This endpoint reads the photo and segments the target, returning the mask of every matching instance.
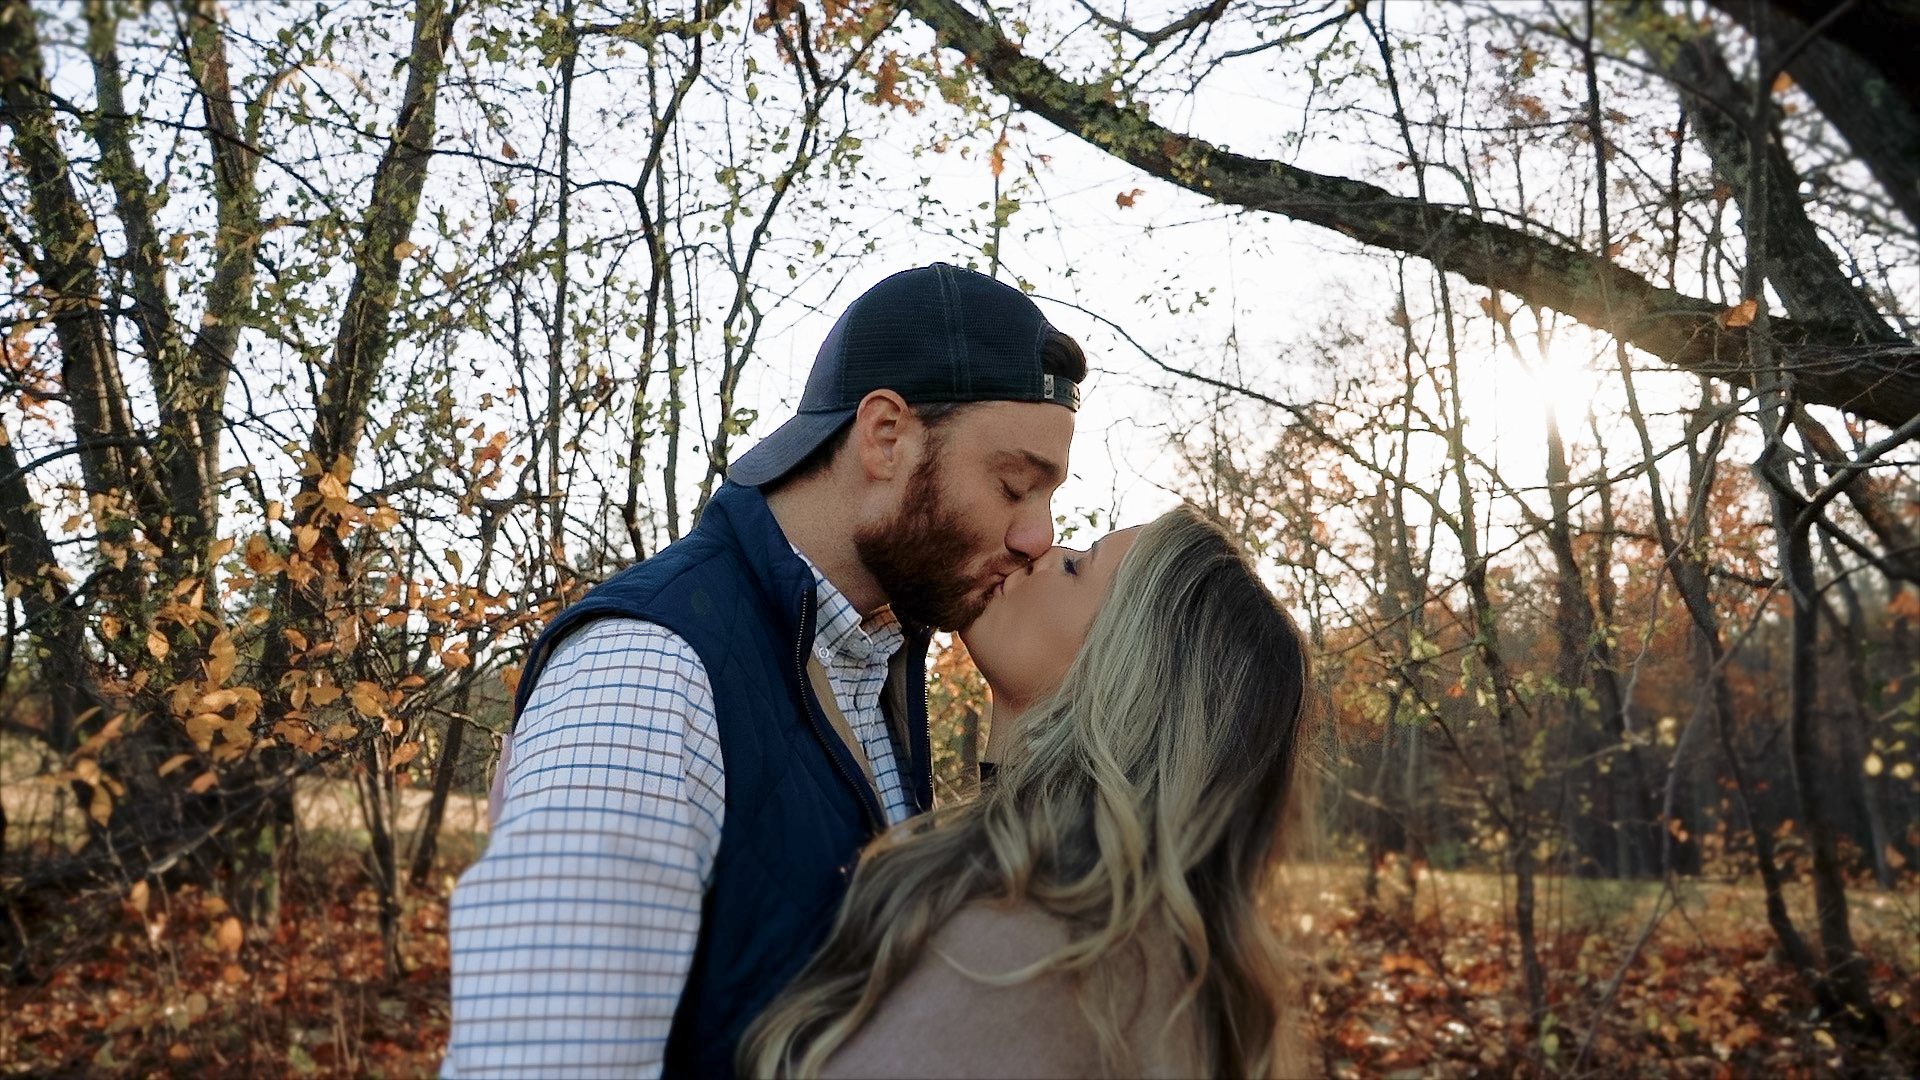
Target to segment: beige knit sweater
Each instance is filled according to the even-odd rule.
[[[1067,943],[1066,925],[1030,904],[1012,908],[978,902],[960,910],[936,935],[915,969],[881,1004],[875,1014],[829,1062],[821,1075],[834,1078],[1060,1078],[1102,1076],[1097,1036],[1076,1002],[1072,977],[1054,972],[1004,988],[976,981],[958,969],[992,975],[1015,971]],[[1166,1022],[1181,987],[1177,955],[1170,938],[1156,934],[1147,948],[1109,962],[1120,964],[1118,983],[1128,989],[1121,1002],[1122,1028],[1138,1060],[1133,1075],[1160,1077],[1198,1076],[1200,1069],[1195,1033],[1188,1018],[1168,1030]]]

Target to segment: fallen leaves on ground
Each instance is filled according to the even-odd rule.
[[[1884,940],[1868,943],[1870,983],[1893,1028],[1884,1048],[1863,1051],[1838,1026],[1820,1020],[1807,993],[1774,954],[1768,929],[1727,890],[1668,918],[1627,970],[1581,1071],[1575,1069],[1597,1003],[1638,937],[1639,916],[1629,914],[1604,927],[1541,933],[1551,1017],[1536,1032],[1530,1026],[1513,943],[1495,903],[1448,902],[1367,906],[1349,888],[1335,887],[1301,926],[1311,1033],[1308,1066],[1332,1078],[1635,1076],[1729,1078],[1920,1075],[1920,965],[1885,956]],[[38,985],[0,987],[0,1075],[413,1078],[438,1074],[449,1017],[446,905],[455,866],[447,863],[430,894],[411,896],[401,916],[399,976],[386,974],[376,894],[356,859],[320,865],[290,884],[280,925],[271,935],[248,929],[222,899],[196,887],[136,887],[120,897],[96,897],[82,951],[68,954]]]
[[[1307,989],[1317,1067],[1333,1078],[1636,1076],[1721,1078],[1725,1077],[1912,1076],[1920,1059],[1920,974],[1884,960],[1872,964],[1870,978],[1876,999],[1893,1026],[1889,1042],[1878,1049],[1859,1048],[1839,1026],[1819,1018],[1812,999],[1776,953],[1766,925],[1710,925],[1706,928],[1677,914],[1665,921],[1623,977],[1580,1069],[1574,1068],[1593,1024],[1595,1006],[1627,957],[1637,933],[1548,932],[1540,938],[1549,1014],[1537,1032],[1531,1029],[1515,943],[1501,923],[1428,911],[1414,919],[1329,894]]]
[[[248,931],[222,900],[194,886],[138,888],[90,939],[84,951],[65,960],[39,985],[0,987],[0,1075],[259,1077],[263,1076],[413,1078],[437,1075],[448,1025],[446,886],[410,899],[401,918],[401,973],[390,981],[385,970],[377,900],[364,872],[356,870],[321,876],[290,889],[278,928],[269,935]]]

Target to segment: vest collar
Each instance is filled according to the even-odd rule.
[[[814,592],[814,573],[789,542],[760,490],[726,481],[709,502],[696,529],[720,531],[743,555],[749,573],[783,619],[784,635],[790,640],[800,632],[801,598]]]

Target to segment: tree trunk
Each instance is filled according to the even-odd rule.
[[[1858,159],[1864,163],[1914,229],[1920,230],[1920,77],[1915,77],[1911,45],[1920,33],[1920,9],[1899,0],[1868,0],[1847,4],[1844,11],[1831,0],[1783,0],[1771,4],[1749,0],[1712,0],[1714,6],[1757,36],[1764,34],[1772,44],[1768,51],[1777,54],[1794,43],[1805,43],[1787,62],[1786,69],[1814,101],[1823,116],[1840,132]],[[1825,23],[1822,34],[1807,38],[1813,22]]]
[[[408,879],[410,886],[416,889],[424,888],[430,876],[437,849],[437,841],[456,768],[462,751],[467,721],[464,704],[459,715],[450,717],[440,756],[436,763],[432,793],[415,847]]]
[[[1792,629],[1788,726],[1791,772],[1811,850],[1817,922],[1820,928],[1825,973],[1854,1027],[1872,1039],[1885,1038],[1885,1021],[1876,1008],[1867,979],[1867,964],[1852,938],[1843,871],[1840,865],[1831,799],[1821,742],[1815,729],[1815,708],[1818,691],[1818,605],[1810,538],[1811,522],[1798,520],[1805,505],[1777,465],[1760,470],[1773,487],[1774,514],[1782,574],[1792,601]],[[1776,442],[1772,448],[1777,457],[1785,448]]]

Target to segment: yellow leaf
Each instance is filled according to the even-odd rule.
[[[1894,765],[1890,771],[1895,778],[1904,781],[1912,778],[1915,774],[1915,768],[1912,763],[1903,761]]]
[[[201,713],[193,716],[186,722],[186,730],[189,737],[203,752],[210,748],[213,735],[226,724],[225,718],[216,713]]]
[[[114,717],[97,733],[86,740],[73,754],[78,757],[97,757],[106,744],[122,736],[126,717],[123,713]]]
[[[112,806],[112,799],[110,793],[104,785],[93,787],[89,807],[89,816],[99,825],[104,828],[108,825],[111,816]]]
[[[288,628],[283,631],[283,635],[289,644],[296,650],[302,652],[306,651],[309,646],[308,641],[302,633],[292,628]]]
[[[217,686],[225,682],[232,674],[237,663],[237,650],[228,632],[223,629],[216,634],[209,646],[209,658],[207,662],[207,681],[212,685]]]
[[[221,951],[231,954],[238,954],[244,942],[244,933],[240,920],[236,917],[230,916],[221,923],[216,933],[216,942]]]
[[[195,794],[203,793],[213,787],[217,782],[217,776],[212,772],[207,772],[196,778],[189,786],[188,791]]]
[[[509,695],[516,695],[522,672],[521,666],[514,665],[501,669],[500,678],[502,683]]]
[[[326,685],[315,685],[307,689],[307,700],[313,705],[323,707],[331,704],[339,699],[343,693],[342,689],[336,686]]]
[[[320,531],[315,527],[308,525],[300,525],[292,529],[298,550],[303,553],[311,549],[317,541]]]
[[[383,722],[382,729],[385,734],[392,736],[402,735],[405,729],[403,722],[399,718],[393,717],[389,717]]]
[[[471,657],[462,649],[449,649],[440,653],[439,657],[443,665],[448,668],[458,670],[471,665]]]
[[[201,903],[202,914],[204,918],[212,919],[228,912],[229,908],[225,900],[218,895],[205,897]]]
[[[458,552],[452,549],[445,550],[446,557],[454,569],[456,577],[460,577],[464,576],[464,564],[462,559]]]
[[[1115,200],[1116,206],[1120,208],[1132,208],[1136,203],[1137,199],[1145,193],[1142,188],[1135,188],[1130,191],[1117,194]]]
[[[258,574],[270,574],[285,568],[285,560],[272,550],[266,536],[259,534],[249,537],[243,556],[248,567]]]
[[[157,630],[150,630],[147,637],[147,649],[156,660],[164,660],[170,651],[170,644],[165,636]]]
[[[158,768],[157,775],[163,777],[175,771],[193,759],[194,755],[186,753],[181,753],[172,756]]]
[[[250,609],[246,616],[247,621],[254,626],[263,626],[271,617],[271,612],[267,607],[257,606]]]
[[[1869,753],[1863,761],[1863,769],[1867,776],[1879,776],[1884,769],[1884,762],[1878,753]]]
[[[395,259],[403,260],[411,256],[418,250],[416,245],[409,241],[404,240],[394,245],[392,252]]]
[[[324,734],[326,739],[330,741],[341,742],[350,739],[357,733],[357,729],[351,725],[342,723],[330,726]]]
[[[331,475],[325,475],[318,482],[317,489],[324,499],[332,499],[345,500],[347,494],[340,480]]]
[[[1722,312],[1717,318],[1723,327],[1732,328],[1745,327],[1753,323],[1757,315],[1757,300],[1749,299]]]
[[[280,500],[269,500],[265,508],[265,516],[268,521],[280,521],[284,515],[284,506]]]
[[[371,718],[383,716],[386,710],[386,699],[384,691],[376,684],[363,680],[356,682],[351,694],[351,703],[356,710],[363,715]]]
[[[370,524],[376,531],[384,531],[393,527],[398,524],[400,517],[398,511],[388,506],[380,506],[373,511],[370,517]]]
[[[359,619],[349,616],[336,625],[333,643],[336,650],[342,653],[351,653],[356,649],[360,641]]]
[[[236,541],[232,538],[225,538],[214,541],[209,547],[208,556],[209,562],[218,560],[233,550]]]
[[[391,757],[391,766],[397,768],[410,762],[420,754],[421,744],[417,742],[408,742],[396,748]]]
[[[127,903],[143,916],[147,913],[150,896],[150,889],[147,881],[143,879],[134,884],[128,896]]]

